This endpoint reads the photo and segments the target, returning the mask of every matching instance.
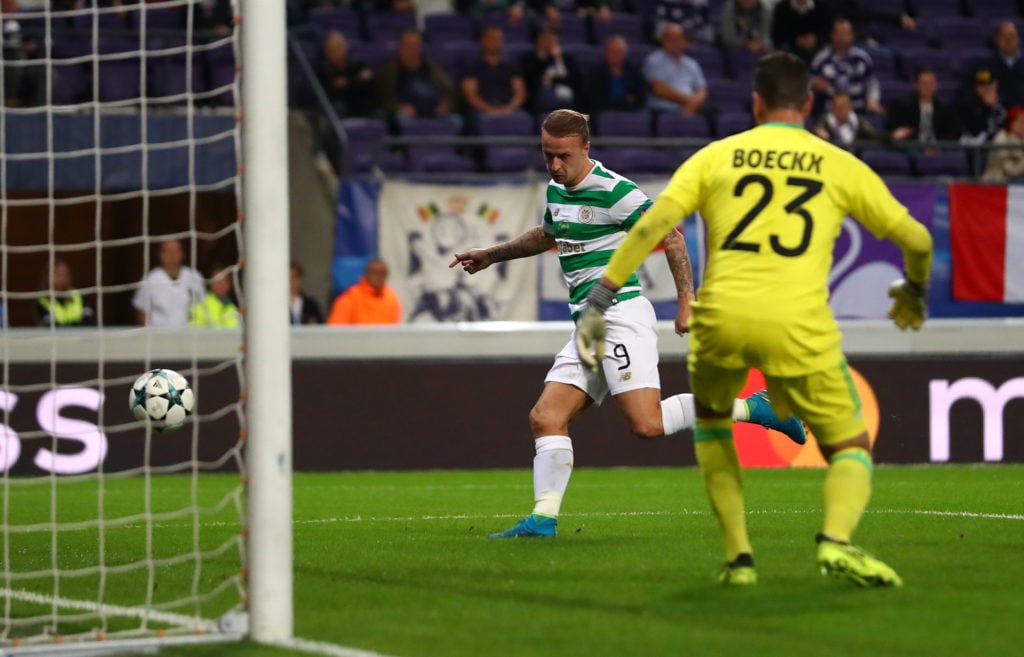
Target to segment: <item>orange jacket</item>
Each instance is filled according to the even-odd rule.
[[[399,298],[393,289],[386,284],[378,294],[362,276],[359,282],[337,297],[333,304],[327,323],[331,325],[364,324],[396,324],[401,322],[401,307]]]

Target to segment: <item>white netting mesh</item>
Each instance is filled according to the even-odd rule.
[[[199,272],[211,290],[213,270],[222,268],[239,298],[241,230],[238,34],[232,19],[209,12],[217,3],[170,0],[158,3],[41,2],[4,16],[4,56],[0,76],[0,281],[2,372],[0,383],[0,466],[2,470],[1,645],[214,631],[217,617],[245,604],[243,368],[240,329],[137,327],[139,316],[157,319],[153,305],[135,306],[142,276],[164,262],[159,254],[167,240],[180,241],[187,266]],[[161,435],[134,421],[128,411],[128,390],[138,374],[157,367],[175,369],[188,379],[197,394],[197,411],[179,432]]]

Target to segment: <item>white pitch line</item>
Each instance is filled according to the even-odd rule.
[[[176,613],[152,610],[141,607],[128,607],[42,594],[19,589],[0,588],[0,597],[9,597],[15,600],[44,605],[55,605],[62,608],[93,612],[105,616],[134,618],[147,620],[211,632],[217,630],[217,624],[212,621]]]
[[[330,657],[392,657],[381,653],[353,648],[325,642],[311,640],[297,637],[272,643],[272,645]]]

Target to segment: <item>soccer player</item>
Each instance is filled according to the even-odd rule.
[[[610,391],[637,438],[651,438],[672,434],[693,426],[696,418],[692,394],[679,394],[661,401],[655,314],[651,303],[642,295],[636,271],[630,272],[618,294],[610,299],[608,340],[612,355],[602,368],[587,369],[582,363],[573,339],[561,350],[547,376],[544,388],[529,417],[536,448],[534,463],[535,506],[532,513],[510,529],[490,538],[555,536],[560,507],[573,467],[573,445],[568,433],[571,421]],[[455,254],[450,267],[460,266],[471,275],[497,262],[538,255],[556,247],[569,290],[572,319],[578,318],[588,291],[596,284],[614,249],[652,203],[633,183],[589,158],[589,117],[573,110],[559,109],[548,115],[542,126],[541,146],[552,178],[547,189],[547,210],[541,225],[508,242]],[[674,229],[661,239],[680,299],[675,332],[685,334],[693,295],[692,271],[683,236]],[[733,401],[729,417],[779,430],[799,444],[805,441],[804,425],[796,418],[779,421],[762,391],[747,399]]]
[[[902,248],[906,275],[888,288],[893,301],[889,314],[900,329],[919,329],[926,316],[925,292],[932,258],[932,237],[889,192],[882,180],[859,159],[804,130],[803,122],[813,104],[806,65],[791,53],[775,53],[762,58],[755,73],[753,101],[758,127],[708,145],[680,166],[663,192],[612,257],[600,283],[591,289],[577,329],[581,357],[593,366],[603,353],[606,311],[635,268],[680,217],[698,209],[707,225],[708,257],[704,281],[692,312],[688,369],[698,415],[694,436],[696,455],[710,500],[724,535],[727,562],[719,578],[723,583],[743,585],[756,583],[752,547],[747,534],[740,473],[732,433],[731,402],[754,366],[765,375],[769,395],[780,416],[794,412],[809,425],[829,466],[823,489],[823,529],[817,536],[817,564],[822,572],[844,577],[862,586],[900,586],[902,580],[892,568],[849,543],[870,497],[873,464],[869,439],[841,346],[841,335],[828,304],[827,278],[841,222],[849,212],[878,237],[886,237]]]

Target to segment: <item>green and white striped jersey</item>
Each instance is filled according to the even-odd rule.
[[[582,311],[589,291],[600,279],[614,251],[624,239],[626,234],[653,202],[631,181],[603,167],[601,163],[595,161],[595,166],[579,185],[572,188],[550,181],[547,188],[547,207],[543,222],[543,229],[556,238],[560,264],[569,290],[569,306],[574,322]],[[615,303],[641,295],[641,286],[635,271],[618,291]]]

